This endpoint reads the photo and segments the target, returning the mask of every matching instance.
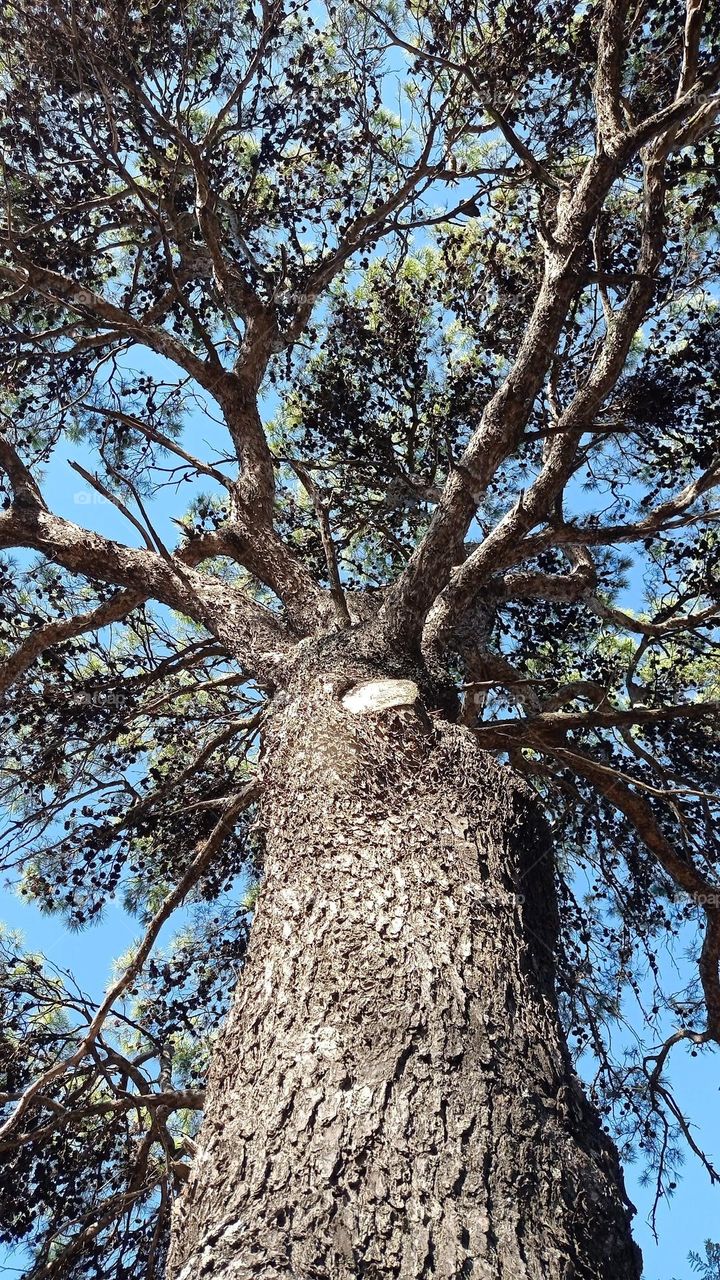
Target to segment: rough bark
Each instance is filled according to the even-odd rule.
[[[420,1278],[636,1280],[641,1270],[617,1156],[570,1067],[553,988],[558,922],[548,837],[525,786],[479,747],[469,730],[428,717],[408,682],[361,690],[321,677],[288,695],[268,730],[263,818],[268,853],[249,959],[214,1060],[207,1109],[191,1179],[176,1213],[169,1269],[172,1280],[206,1277],[273,1279]]]

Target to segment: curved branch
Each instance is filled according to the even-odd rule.
[[[94,631],[123,618],[147,598],[142,592],[128,590],[119,593],[110,600],[103,603],[92,610],[63,619],[59,619],[49,622],[35,630],[0,666],[0,695],[4,692],[24,674],[41,654],[53,646],[71,638]]]
[[[671,720],[682,719],[693,721],[709,718],[717,719],[720,714],[720,702],[711,701],[672,705],[658,708],[651,708],[638,705],[629,710],[612,708],[605,710],[596,709],[586,712],[544,711],[528,719],[516,720],[491,721],[477,727],[477,732],[484,733],[489,737],[495,734],[502,735],[504,740],[536,738],[544,733],[565,733],[573,730],[598,729],[645,724],[660,724]]]
[[[229,801],[226,809],[209,836],[197,849],[194,857],[181,879],[156,911],[130,963],[105,996],[74,1053],[52,1066],[33,1081],[18,1100],[16,1108],[0,1129],[0,1140],[12,1132],[37,1097],[51,1084],[79,1064],[95,1042],[112,1007],[132,984],[150,953],[164,924],[197,883],[211,862],[236,819],[260,795],[260,783],[254,779],[244,790]]]
[[[623,371],[634,336],[644,319],[655,290],[654,275],[660,262],[664,242],[665,168],[665,147],[660,146],[644,158],[644,214],[637,277],[621,310],[613,314],[595,362],[584,383],[558,420],[556,434],[547,448],[543,465],[537,476],[486,538],[454,572],[442,596],[440,613],[433,621],[434,630],[449,631],[496,569],[498,563],[539,521],[548,517],[576,467],[580,440]],[[579,566],[577,572],[585,572],[586,566]]]
[[[707,1036],[720,1044],[720,884],[710,880],[698,870],[690,860],[680,857],[658,825],[647,801],[622,780],[617,771],[600,763],[583,751],[546,743],[543,748],[571,769],[593,783],[609,802],[622,812],[671,879],[702,907],[706,917],[706,929],[699,965],[699,969],[707,1013]]]
[[[264,678],[272,677],[280,656],[293,642],[293,637],[270,611],[252,601],[245,593],[215,577],[188,567],[200,552],[193,544],[168,559],[148,550],[131,548],[80,527],[37,506],[16,503],[10,510],[0,514],[0,548],[25,547],[39,551],[63,567],[92,579],[125,587],[170,606],[203,625],[241,660],[245,669]],[[203,554],[210,554],[207,540],[199,540]],[[223,547],[220,539],[214,539],[215,551]]]

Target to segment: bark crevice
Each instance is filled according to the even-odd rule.
[[[469,730],[428,718],[420,703],[353,714],[339,701],[337,680],[320,678],[289,695],[268,728],[263,805],[267,858],[248,963],[214,1059],[207,1111],[191,1179],[176,1216],[169,1275],[175,1280],[197,1277],[371,1280],[471,1277],[475,1280],[636,1279],[640,1272],[617,1155],[571,1072],[553,988],[558,919],[548,834],[525,785],[480,749]]]

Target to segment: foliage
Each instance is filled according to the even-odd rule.
[[[665,1064],[675,1043],[700,1053],[720,1039],[720,893],[717,840],[718,710],[720,331],[718,323],[720,42],[718,7],[664,1],[635,12],[610,0],[407,7],[209,0],[184,4],[11,0],[0,16],[3,91],[12,104],[0,129],[5,194],[1,250],[2,474],[0,640],[4,742],[2,865],[21,893],[74,928],[87,928],[118,898],[144,931],[99,1010],[68,976],[2,935],[3,1237],[31,1247],[30,1277],[56,1277],[162,1275],[171,1202],[186,1177],[213,1037],[245,952],[254,888],[262,872],[261,733],[301,643],[372,633],[379,652],[419,661],[445,710],[460,693],[462,722],[537,788],[556,837],[563,932],[559,997],[572,1048],[626,1157],[641,1156],[663,1195],[673,1187],[684,1141],[704,1158],[666,1083]],[[666,987],[664,960],[689,943],[697,974],[681,993]],[[616,1034],[634,997],[641,1045]]]
[[[699,1275],[705,1280],[716,1280],[720,1273],[720,1245],[708,1239],[704,1245],[704,1258],[696,1251],[691,1251],[688,1255],[688,1261],[693,1273]]]

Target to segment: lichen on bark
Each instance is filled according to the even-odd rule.
[[[427,716],[421,704],[352,713],[339,695],[346,681],[318,676],[303,688],[296,685],[268,727],[262,814],[267,857],[247,966],[216,1052],[198,1155],[176,1217],[169,1275],[174,1280],[207,1276],[347,1280],[357,1276],[407,1280],[474,1276],[478,1280],[639,1277],[639,1265],[618,1158],[570,1067],[553,988],[558,922],[549,837],[528,788],[478,746],[470,730]]]

